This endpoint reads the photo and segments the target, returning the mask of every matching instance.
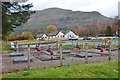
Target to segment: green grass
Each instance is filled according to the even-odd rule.
[[[0,46],[0,52],[4,51],[2,52],[7,51],[9,52],[10,51],[15,51],[17,49],[13,48],[9,47],[11,46]]]
[[[101,63],[84,64],[77,64],[69,66],[66,66],[54,68],[40,69],[35,69],[27,71],[22,71],[15,73],[17,72],[13,73],[10,73],[6,75],[3,75],[3,78],[118,78],[118,61],[112,61],[108,62],[109,61]]]
[[[18,41],[18,44],[38,44],[39,43],[43,44],[54,43],[56,41],[45,41],[33,40],[22,40]],[[14,42],[16,42],[15,40]]]
[[[82,42],[84,41],[85,42],[105,42],[105,40],[76,40]],[[112,40],[107,40],[113,42],[118,42],[118,39],[110,39]]]
[[[73,42],[101,42],[105,43],[105,40],[77,40],[75,41]],[[71,49],[72,47],[72,45],[63,45],[62,48],[65,49]],[[94,44],[92,45],[88,45],[88,48],[93,48],[98,47],[94,45]],[[112,39],[108,41],[114,42],[118,42],[118,39]],[[120,46],[118,45],[112,45],[113,48],[119,48]],[[78,45],[82,47],[80,48],[83,48],[83,45],[82,44]],[[68,41],[70,40],[65,40]],[[105,46],[104,44],[103,46]],[[75,45],[74,46],[75,48]]]
[[[72,45],[62,45],[62,48],[65,49],[71,49],[72,47]],[[75,45],[74,44],[74,46],[75,46]]]
[[[72,45],[63,45],[62,48],[65,49],[72,49],[72,46]],[[88,45],[88,48],[96,48],[97,46],[92,45]],[[82,49],[85,48],[85,44],[84,46],[81,44],[79,45]],[[115,48],[119,46],[111,46]],[[73,45],[73,46],[75,49],[75,45]]]
[[[27,43],[35,44],[40,42],[44,44],[44,43],[53,42],[55,41],[51,40],[47,41],[49,40],[45,41],[33,40],[21,40],[17,42],[19,43],[17,44],[29,44]],[[105,42],[105,40],[76,40],[77,43],[78,41],[83,42],[83,41],[86,42]],[[118,42],[118,39],[113,39],[111,40],[108,41],[114,42]],[[61,40],[64,41],[70,41],[68,40]],[[14,42],[16,42],[15,40]]]

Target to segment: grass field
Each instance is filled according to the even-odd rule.
[[[11,46],[0,46],[0,53],[3,52],[9,52],[17,50],[14,48],[9,47]]]
[[[17,42],[19,43],[17,44],[40,44],[38,43],[45,44],[54,43],[56,41],[54,40],[55,41],[51,41],[49,40],[50,41],[45,41],[33,40],[22,40]]]
[[[109,61],[100,63],[84,64],[77,64],[69,66],[66,66],[54,68],[40,69],[35,69],[27,71],[22,71],[18,72],[10,73],[6,75],[3,75],[3,78],[118,78],[118,61],[112,61],[108,62]]]
[[[47,41],[49,40],[44,41],[34,40],[20,40],[22,41],[18,41],[18,44],[30,44],[28,43],[33,44],[39,43],[39,42],[44,44],[47,43],[51,42],[55,42],[55,40],[51,40]],[[86,42],[105,42],[105,40],[76,40],[77,43],[78,41],[81,42],[85,41]],[[108,41],[114,42],[118,42],[118,39],[113,39],[111,40]],[[68,40],[61,40],[64,41],[70,41]],[[10,42],[8,43],[12,42],[12,41],[8,41]],[[13,41],[14,42],[15,42],[17,41]]]
[[[62,45],[62,48],[65,49],[72,49],[72,46],[72,45]],[[97,48],[97,46],[92,45],[88,45],[88,48]],[[120,46],[116,45],[112,45],[112,48],[116,48],[120,47]],[[83,45],[80,44],[79,46],[82,48],[83,48]],[[75,47],[75,45],[73,45],[73,47]],[[84,47],[85,49],[85,44]],[[105,48],[105,45],[104,46]]]

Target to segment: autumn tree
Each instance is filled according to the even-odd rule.
[[[107,27],[107,25],[105,24],[97,24],[98,34],[104,34]]]
[[[34,36],[32,32],[22,32],[20,36],[24,37],[26,39],[30,39],[34,38]]]
[[[15,39],[16,37],[16,36],[12,31],[8,36],[8,40],[11,41]]]
[[[81,27],[79,27],[75,29],[75,32],[77,32],[79,36],[83,36],[86,29],[87,28]]]
[[[116,34],[116,31],[118,31],[118,25],[112,25],[111,27],[113,34]]]
[[[8,37],[8,41],[23,40],[33,39],[34,37],[33,33],[31,32],[23,32],[19,35],[15,35],[12,31],[8,36],[7,39]]]
[[[117,30],[119,33],[120,29],[120,18],[119,20],[117,15],[113,20],[111,28],[112,28],[113,35],[114,33],[115,35]]]
[[[93,24],[91,25],[86,26],[86,28],[85,33],[89,36],[94,36],[98,34],[98,30],[97,25]]]
[[[49,32],[53,32],[57,31],[57,27],[54,25],[51,25],[47,26],[47,31]]]
[[[98,30],[97,25],[93,24],[89,25],[83,26],[81,26],[75,29],[76,32],[81,36],[94,36],[98,34]]]

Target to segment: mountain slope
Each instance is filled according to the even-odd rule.
[[[86,12],[76,11],[68,10],[57,8],[47,8],[49,9],[40,10],[42,11],[38,11],[34,14],[32,15],[31,16],[27,23],[24,24],[19,27],[18,26],[15,30],[15,32],[20,32],[25,30],[32,31],[35,29],[37,30],[40,29],[41,31],[46,30],[47,26],[51,24],[54,25],[56,25],[57,26],[59,30],[67,28],[69,29],[70,28],[74,28],[76,27],[89,25],[96,24],[110,24],[112,20],[111,18],[106,17],[102,15],[98,12],[94,11],[90,12]]]

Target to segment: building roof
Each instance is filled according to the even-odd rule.
[[[48,33],[49,36],[55,36],[61,31],[58,31],[54,32]]]
[[[49,36],[56,36],[60,31],[56,31],[57,32],[53,32],[45,34],[46,35]],[[44,34],[39,34],[35,37],[42,37]],[[66,34],[71,31],[61,31],[63,33]],[[71,30],[75,35],[79,35],[77,33]]]
[[[35,37],[42,37],[43,35],[44,34],[39,34]]]
[[[76,35],[79,35],[77,33],[71,30],[69,31],[65,31],[64,33],[66,34],[71,31]]]

